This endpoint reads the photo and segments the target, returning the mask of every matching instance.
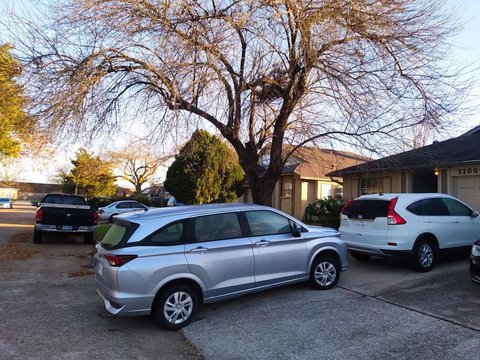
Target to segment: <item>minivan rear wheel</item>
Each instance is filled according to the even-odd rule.
[[[196,313],[198,306],[198,298],[195,291],[189,285],[175,285],[164,289],[154,303],[152,314],[160,326],[168,330],[177,330],[189,324],[193,319]]]
[[[319,290],[326,290],[330,289],[334,287],[338,281],[340,276],[340,267],[337,260],[329,256],[321,256],[316,258],[311,267],[309,282],[312,287]]]
[[[366,254],[355,251],[350,251],[351,256],[355,259],[359,261],[368,261],[371,257],[371,255]]]
[[[434,245],[432,241],[427,239],[420,239],[416,244],[413,250],[413,264],[415,269],[420,272],[426,272],[430,271],[433,267],[435,258],[435,249]]]

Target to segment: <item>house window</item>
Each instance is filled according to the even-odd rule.
[[[383,193],[384,191],[384,179],[382,178],[363,178],[361,179],[360,180],[360,194],[362,195],[366,194]]]
[[[293,186],[293,182],[291,177],[282,177],[281,188],[281,197],[286,198],[292,198]]]

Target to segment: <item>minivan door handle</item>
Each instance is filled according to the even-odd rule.
[[[208,248],[201,246],[194,248],[189,251],[192,253],[204,253],[209,250],[208,249]]]
[[[265,240],[260,240],[262,241],[254,242],[255,246],[260,247],[265,247],[269,245],[270,243],[269,241]]]

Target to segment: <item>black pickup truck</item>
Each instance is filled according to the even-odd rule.
[[[70,234],[83,235],[85,243],[94,243],[93,236],[98,220],[98,213],[90,207],[82,196],[57,193],[50,193],[45,195],[40,204],[34,203],[31,204],[38,207],[35,214],[35,223],[33,241],[36,244],[41,243],[43,233],[66,233]]]

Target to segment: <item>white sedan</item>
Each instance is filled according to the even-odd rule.
[[[99,219],[102,220],[107,220],[113,222],[115,216],[117,215],[132,212],[145,211],[149,210],[147,206],[137,201],[133,200],[125,200],[121,201],[117,201],[105,207],[101,207],[98,209]]]

